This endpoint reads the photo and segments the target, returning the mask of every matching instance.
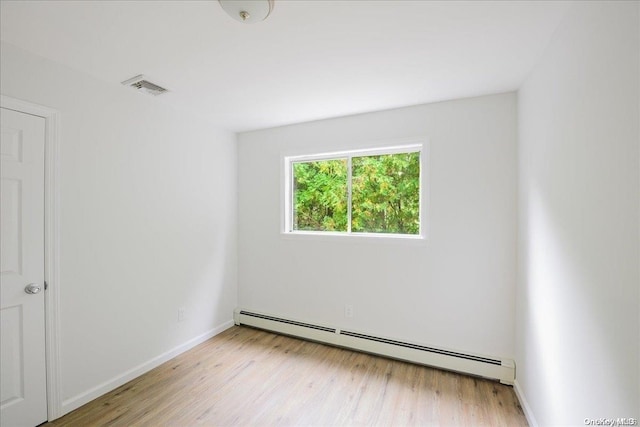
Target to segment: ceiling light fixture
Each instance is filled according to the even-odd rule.
[[[253,23],[265,20],[269,15],[273,9],[274,5],[274,0],[218,0],[221,6],[225,11],[229,15],[236,20],[245,23]]]

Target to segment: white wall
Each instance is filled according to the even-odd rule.
[[[1,51],[1,92],[6,95],[57,109],[61,112],[60,159],[61,195],[61,274],[60,283],[61,313],[62,398],[66,412],[116,385],[127,371],[148,368],[145,363],[195,338],[228,326],[237,303],[236,260],[236,158],[235,135],[218,130],[202,120],[171,108],[161,100],[139,94],[115,82],[108,84],[3,43]],[[187,308],[186,321],[177,323],[177,307]]]
[[[239,304],[243,308],[460,350],[496,356],[513,357],[516,242],[516,95],[508,93],[327,120],[240,134],[238,150],[239,166]],[[280,235],[282,155],[325,152],[382,145],[388,140],[425,136],[430,141],[427,183],[429,191],[425,214],[429,238],[421,244],[411,241],[384,241],[336,238],[288,238]],[[354,305],[354,318],[343,317],[346,303]]]
[[[583,2],[573,5],[541,60],[519,92],[519,286],[517,292],[516,360],[518,389],[527,402],[529,413],[540,425],[584,425],[584,418],[640,417],[639,326],[639,148],[639,23],[637,2]]]

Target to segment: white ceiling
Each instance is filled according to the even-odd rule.
[[[515,90],[519,87],[542,53],[568,6],[569,2],[547,1],[383,1],[379,0],[329,1],[276,0],[274,12],[266,21],[249,25],[240,23],[227,16],[216,1],[16,1],[1,0],[1,37],[3,41],[85,72],[113,85],[141,73],[172,91],[155,100],[195,111],[206,116],[219,126],[235,132],[450,99]]]

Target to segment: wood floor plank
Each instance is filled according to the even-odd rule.
[[[495,382],[283,336],[251,328],[236,326],[130,382],[47,425],[54,426],[164,426],[179,427],[202,426],[422,426],[431,425],[454,426],[527,426],[526,420],[512,388]]]

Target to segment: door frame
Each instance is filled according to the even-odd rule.
[[[47,412],[48,420],[51,421],[61,416],[62,404],[60,383],[60,321],[59,317],[60,257],[60,224],[59,220],[60,206],[60,182],[59,141],[60,113],[54,109],[0,94],[0,107],[44,118],[45,122],[45,158],[44,171],[45,175],[44,226],[44,237],[45,257],[44,275],[47,286],[45,293],[45,341]]]

